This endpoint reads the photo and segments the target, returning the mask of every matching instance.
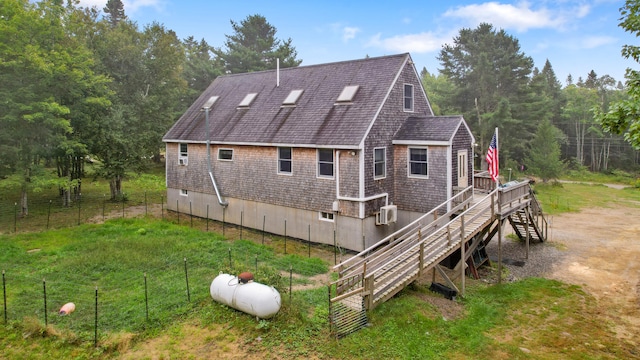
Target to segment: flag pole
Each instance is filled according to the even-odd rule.
[[[496,146],[496,161],[497,165],[498,173],[499,174],[499,155],[500,151],[499,140],[498,127],[495,128]],[[496,189],[499,188],[499,175],[496,178],[495,183],[496,181]]]

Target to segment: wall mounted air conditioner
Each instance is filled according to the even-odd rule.
[[[376,225],[386,225],[397,221],[397,205],[388,205],[380,208],[380,210],[377,214],[376,219]]]
[[[179,160],[179,165],[186,166],[188,163],[188,158],[184,157],[180,157]]]

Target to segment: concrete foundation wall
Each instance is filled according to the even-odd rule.
[[[399,228],[397,223],[383,226],[375,225],[375,215],[362,219],[334,214],[334,222],[320,219],[320,212],[231,198],[225,198],[229,203],[226,209],[219,205],[215,195],[189,191],[186,196],[181,194],[180,189],[168,188],[167,193],[167,209],[174,211],[178,210],[182,213],[191,213],[196,217],[206,218],[208,204],[208,217],[214,220],[228,223],[262,231],[264,221],[264,231],[281,236],[285,236],[285,220],[286,222],[286,236],[306,241],[309,239],[309,225],[311,232],[311,242],[334,246],[334,229],[336,242],[339,247],[354,251],[361,251],[377,242]]]

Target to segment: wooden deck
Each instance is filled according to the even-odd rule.
[[[496,189],[487,193],[478,191],[474,193],[474,188],[470,187],[460,191],[453,197],[433,210],[367,249],[334,267],[339,272],[339,279],[330,285],[330,307],[342,302],[363,304],[363,311],[373,309],[378,305],[388,300],[427,271],[433,269],[451,254],[461,250],[461,259],[465,259],[458,268],[464,285],[464,264],[471,254],[465,254],[465,249],[472,250],[478,244],[470,241],[477,236],[488,233],[496,234],[487,230],[504,221],[513,219],[512,225],[522,228],[518,236],[544,241],[546,237],[546,221],[528,183],[524,182],[512,186]]]

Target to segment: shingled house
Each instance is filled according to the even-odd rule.
[[[310,237],[312,242],[334,244],[353,250],[362,250],[450,198],[456,188],[471,185],[473,169],[473,137],[462,116],[434,116],[416,69],[409,54],[396,55],[333,63],[223,76],[216,79],[181,117],[165,136],[166,151],[167,205],[171,210],[190,211],[195,215],[306,240]]]

